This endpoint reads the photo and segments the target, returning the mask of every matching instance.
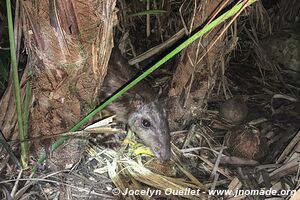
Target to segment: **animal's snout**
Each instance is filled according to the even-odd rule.
[[[169,145],[168,147],[164,147],[156,148],[154,151],[156,157],[163,161],[168,161],[171,157],[171,151]]]

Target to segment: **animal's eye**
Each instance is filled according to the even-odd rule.
[[[149,128],[151,125],[150,121],[146,120],[147,119],[142,119],[142,126],[146,128]]]

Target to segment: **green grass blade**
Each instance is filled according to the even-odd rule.
[[[16,104],[16,108],[17,116],[18,128],[19,138],[22,142],[26,138],[24,136],[22,114],[21,106],[20,89],[20,85],[19,81],[17,65],[16,56],[16,51],[14,41],[13,21],[12,19],[11,4],[10,0],[6,0],[7,9],[8,25],[9,34],[10,50],[12,67],[13,83],[14,92]],[[21,143],[21,164],[23,168],[26,168],[28,164],[28,152],[25,145],[26,141]]]

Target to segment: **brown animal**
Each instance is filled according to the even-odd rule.
[[[171,154],[170,145],[170,136],[166,110],[164,108],[158,98],[158,96],[150,85],[144,80],[142,81],[125,93],[109,106],[108,109],[114,112],[117,116],[117,120],[128,124],[131,130],[135,132],[147,147],[148,146],[159,159],[164,161],[169,159]],[[138,73],[133,66],[129,66],[125,58],[123,57],[118,49],[114,48],[109,61],[107,74],[104,80],[100,96],[103,98],[110,96],[117,90],[123,86],[130,80],[135,77]]]

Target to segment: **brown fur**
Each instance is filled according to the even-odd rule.
[[[109,61],[107,74],[104,80],[100,95],[102,101],[113,94],[115,92],[122,87],[138,74],[138,72],[133,66],[129,66],[127,62],[118,49],[114,48]],[[127,122],[129,112],[136,109],[138,105],[151,102],[156,99],[156,95],[152,88],[146,81],[142,80],[142,81],[128,91],[109,106],[108,109],[118,114],[118,120],[123,122]]]
[[[133,131],[141,138],[146,145],[150,147],[157,157],[163,160],[169,159],[170,155],[170,138],[169,129],[167,121],[167,116],[164,108],[163,108],[158,100],[157,95],[150,85],[145,81],[143,80],[128,91],[109,106],[108,109],[116,114],[118,120],[128,124]],[[119,50],[113,48],[108,67],[108,71],[103,84],[100,97],[102,101],[122,87],[138,74],[133,66],[129,66],[127,62],[121,54]],[[146,120],[150,121],[151,127],[144,127],[142,122],[146,119]]]

